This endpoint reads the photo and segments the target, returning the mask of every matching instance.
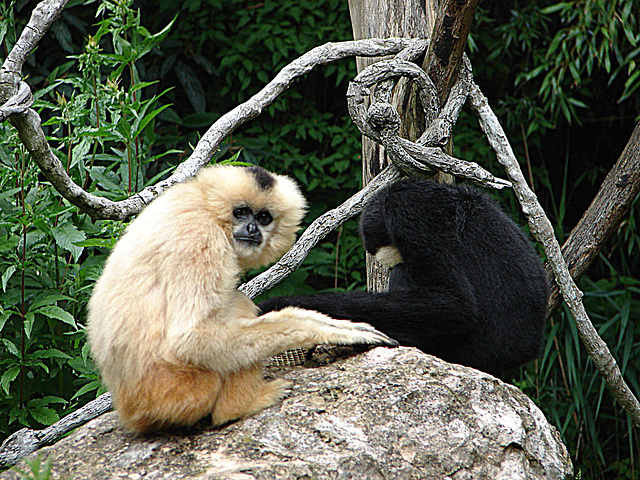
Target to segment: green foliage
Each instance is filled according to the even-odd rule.
[[[7,433],[21,426],[44,426],[57,421],[61,415],[93,396],[102,388],[89,358],[84,339],[84,311],[92,285],[98,277],[107,253],[124,227],[116,222],[94,222],[67,204],[41,177],[7,124],[0,126],[0,210],[2,214],[0,225],[0,276],[2,290],[0,294],[0,410],[0,431]],[[157,163],[167,152],[152,154],[154,121],[166,106],[158,106],[160,94],[145,98],[142,91],[151,84],[139,80],[134,63],[146,54],[166,35],[166,29],[155,36],[139,25],[139,15],[129,7],[131,2],[102,2],[100,9],[104,17],[97,25],[97,34],[88,37],[83,51],[49,73],[46,79],[47,87],[37,90],[35,106],[43,117],[48,139],[75,182],[99,194],[115,199],[123,198],[149,181],[148,165]],[[10,14],[0,22],[6,39],[16,36]],[[125,71],[130,74],[127,88],[120,85]],[[110,41],[113,51],[105,53]]]
[[[540,129],[554,128],[562,118],[569,123],[582,122],[593,113],[599,113],[604,96],[617,95],[612,99],[620,103],[627,102],[627,107],[637,113],[638,99],[632,97],[640,85],[640,74],[635,67],[640,50],[640,33],[638,33],[639,3],[622,0],[611,1],[599,0],[573,0],[549,5],[544,1],[527,2],[517,6],[482,5],[477,16],[478,29],[486,34],[474,36],[473,49],[485,56],[486,61],[479,67],[498,79],[502,88],[512,88],[518,94],[503,98],[503,110],[510,125],[525,123],[528,135]]]
[[[575,466],[588,473],[587,478],[635,478],[638,466],[632,463],[633,452],[638,450],[638,436],[633,424],[620,405],[614,402],[602,377],[597,371],[579,339],[575,322],[565,307],[551,319],[550,328],[542,357],[523,370],[521,379],[517,383],[546,414],[550,422],[558,428],[564,440],[571,450]],[[639,373],[637,360],[640,356],[640,282],[636,279],[625,277],[615,277],[594,282],[587,278],[580,282],[580,287],[585,293],[584,300],[585,306],[600,335],[604,339],[617,362],[628,384],[635,393],[640,392]]]
[[[93,192],[117,200],[157,181],[188,155],[205,127],[261,89],[287,63],[320,43],[351,39],[347,1],[340,0],[252,2],[248,0],[137,0],[135,11],[130,0],[72,0],[25,67],[49,140],[74,181]],[[508,135],[560,238],[565,238],[628,139],[640,106],[637,68],[639,3],[622,1],[576,0],[567,2],[481,2],[470,44],[475,76],[503,120]],[[53,421],[103,391],[84,342],[85,304],[108,252],[125,226],[115,222],[94,222],[58,197],[19,145],[9,125],[2,124],[0,131],[0,432],[4,435],[25,425],[38,428]],[[307,222],[343,201],[360,187],[360,135],[345,111],[347,81],[356,73],[352,59],[323,66],[297,82],[265,112],[225,141],[217,157],[258,164],[297,179],[310,202]],[[634,478],[638,471],[639,435],[603,384],[578,339],[573,321],[564,309],[553,317],[543,357],[520,371],[514,381],[538,403],[568,444],[581,478]],[[580,286],[585,290],[586,307],[636,393],[640,392],[638,373],[640,238],[635,220],[638,201]],[[364,259],[355,221],[350,221],[315,248],[298,271],[265,295],[365,288]],[[455,130],[454,153],[504,175],[473,118],[465,112]],[[0,4],[0,42],[8,52],[29,16],[32,1]],[[509,191],[498,195],[513,217],[523,222],[516,199]]]
[[[24,471],[14,466],[13,471],[17,472],[20,477],[25,480],[49,480],[51,477],[52,464],[51,460],[48,460],[43,463],[39,455],[34,458],[24,460],[30,471]]]

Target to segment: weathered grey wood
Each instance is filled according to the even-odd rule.
[[[624,408],[636,425],[640,428],[640,403],[624,380],[617,364],[606,344],[597,333],[584,307],[582,300],[583,294],[578,288],[570,274],[552,225],[538,201],[536,195],[529,187],[501,125],[478,86],[473,83],[469,97],[470,103],[479,120],[481,126],[497,156],[498,161],[503,165],[510,180],[523,211],[527,218],[531,233],[537,241],[541,243],[554,274],[556,283],[575,320],[580,338],[590,357],[603,377],[615,398]]]
[[[409,0],[401,2],[386,0],[349,0],[350,13],[354,38],[397,36],[433,39],[427,53],[419,64],[428,71],[438,93],[436,103],[440,106],[444,105],[457,76],[458,69],[463,53],[477,1],[441,0]],[[407,80],[402,80],[397,85],[390,99],[384,99],[400,113],[401,121],[399,136],[412,141],[424,134],[427,125],[432,125],[433,129],[429,134],[428,140],[447,130],[445,122],[434,126],[430,120],[438,114],[437,110],[427,108],[427,116],[424,115],[416,99],[415,90]],[[363,137],[363,181],[364,185],[390,163],[384,149],[376,142]],[[374,291],[386,290],[388,282],[388,270],[367,255],[367,275],[368,289]],[[357,65],[359,73],[371,64],[371,60],[358,59]],[[451,181],[449,177],[438,171],[436,177],[440,181]],[[444,147],[450,138],[439,135]],[[451,153],[451,144],[444,153]]]
[[[640,123],[638,123],[618,160],[607,175],[598,192],[578,223],[571,232],[562,249],[572,277],[578,280],[598,255],[605,243],[617,229],[626,215],[635,199],[640,192]],[[550,314],[558,308],[562,301],[562,297],[558,287],[554,282],[550,282],[552,286],[548,309]],[[547,271],[551,280],[553,274],[548,264]]]
[[[435,23],[436,11],[436,2],[432,0],[408,0],[401,2],[386,0],[349,0],[349,6],[354,39],[395,36],[427,39]],[[398,83],[391,98],[387,99],[401,114],[402,125],[400,135],[411,140],[417,139],[424,129],[424,117],[411,93],[411,84],[405,79]],[[390,164],[383,147],[371,139],[362,137],[363,185],[365,185]],[[386,290],[388,283],[388,270],[366,254],[367,270],[367,284],[370,291]],[[358,58],[356,62],[358,73],[377,60]]]
[[[405,76],[414,80],[417,86],[417,94],[425,105],[430,102],[429,96],[435,95],[433,86],[423,70],[415,64],[397,59],[380,61],[371,65],[357,75],[350,84],[347,93],[347,101],[350,115],[362,134],[371,139],[384,145],[387,153],[395,166],[408,175],[421,175],[437,171],[462,177],[488,187],[499,188],[510,186],[508,181],[497,178],[477,164],[452,157],[444,153],[440,147],[427,147],[398,136],[401,125],[400,115],[391,104],[374,98],[367,109],[368,94],[375,84],[386,81],[395,76]],[[456,105],[442,110],[448,115],[447,122],[455,123],[457,116],[451,114],[462,107]],[[460,78],[460,84],[470,86],[469,78],[465,77]],[[449,104],[459,102],[458,97],[451,97]]]
[[[36,430],[24,428],[9,436],[0,447],[0,468],[2,468],[16,464],[21,458],[30,454],[45,446],[49,445],[62,438],[65,434],[112,409],[112,403],[110,393],[105,393],[59,421],[42,430]]]

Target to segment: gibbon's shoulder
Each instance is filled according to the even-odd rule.
[[[436,218],[444,216],[451,218],[475,214],[493,216],[507,217],[498,203],[488,195],[471,186],[464,184],[451,184],[437,183],[431,180],[414,178],[404,178],[381,189],[369,203],[365,209],[364,218],[372,215],[396,216],[403,212],[406,216],[426,214],[430,217]]]

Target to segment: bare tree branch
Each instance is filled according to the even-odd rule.
[[[196,172],[210,161],[224,139],[240,126],[256,117],[297,79],[317,66],[352,56],[379,56],[397,53],[407,47],[415,48],[424,41],[408,39],[370,39],[326,44],[312,49],[285,67],[259,92],[247,101],[221,117],[207,130],[188,159],[177,167],[170,177],[124,200],[115,202],[89,193],[73,182],[66,172],[61,162],[49,145],[42,130],[40,118],[35,111],[29,109],[26,113],[13,115],[9,121],[17,128],[20,138],[47,179],[63,197],[93,218],[124,220],[137,213],[160,193],[172,185],[194,176]],[[3,66],[3,82],[0,86],[2,98],[9,98],[17,88],[20,72],[25,58],[62,10],[66,1],[44,1],[35,9],[28,25]]]
[[[618,160],[607,175],[597,194],[584,214],[569,236],[562,248],[563,255],[567,261],[570,272],[574,279],[579,279],[597,256],[606,242],[618,227],[640,191],[640,123],[638,123]],[[562,299],[560,291],[557,285],[553,285],[550,295],[548,310],[550,315],[561,303]],[[551,269],[547,268],[548,274],[552,275]]]
[[[541,243],[548,259],[563,297],[575,319],[580,337],[594,363],[602,375],[614,396],[625,409],[636,425],[640,427],[640,403],[624,380],[617,364],[606,344],[598,335],[584,307],[582,300],[582,293],[578,288],[569,272],[559,244],[555,237],[552,225],[538,201],[536,195],[529,187],[500,123],[477,85],[473,83],[469,96],[470,103],[478,118],[481,126],[497,156],[498,160],[504,167],[528,221],[532,235]]]
[[[38,450],[44,446],[52,444],[67,433],[112,409],[111,394],[105,393],[59,421],[41,430],[36,430],[24,428],[9,436],[0,446],[0,469],[14,465],[23,457]]]
[[[12,89],[19,81],[21,76],[22,68],[26,60],[53,23],[61,14],[68,0],[44,0],[36,6],[28,23],[0,69],[0,87],[7,85]],[[9,91],[9,95],[5,96],[4,88],[0,88],[0,98],[3,102],[14,93]]]

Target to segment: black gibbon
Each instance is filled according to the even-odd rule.
[[[332,319],[320,313],[292,307],[258,316],[256,304],[236,289],[241,271],[274,261],[292,245],[305,208],[305,200],[293,180],[256,167],[216,166],[203,169],[194,179],[170,188],[149,205],[130,225],[111,253],[89,301],[88,336],[92,353],[120,417],[127,428],[138,433],[174,425],[186,427],[211,414],[213,425],[220,425],[252,414],[273,404],[286,392],[288,382],[281,380],[265,382],[260,361],[292,348],[310,348],[321,343],[398,345],[395,341],[367,325]]]
[[[537,357],[541,348],[548,294],[546,277],[540,258],[518,226],[487,196],[470,187],[438,184],[426,180],[406,179],[381,189],[367,204],[361,216],[360,230],[365,250],[391,268],[388,292],[378,293],[354,292],[271,298],[258,304],[262,312],[276,311],[289,305],[319,311],[332,317],[367,322],[407,346],[413,346],[450,362],[465,365],[496,375],[512,369]]]

